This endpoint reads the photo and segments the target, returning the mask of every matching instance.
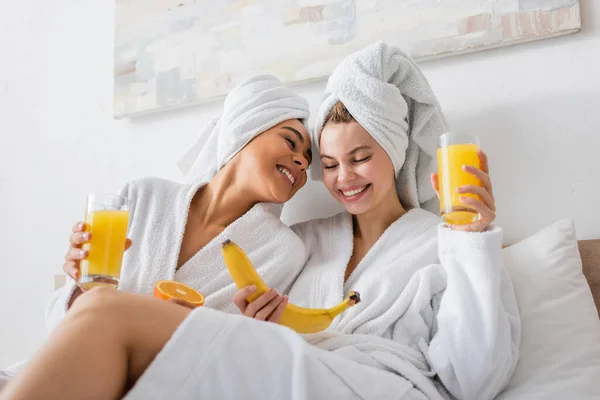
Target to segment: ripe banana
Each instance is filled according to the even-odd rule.
[[[312,309],[299,307],[292,304],[288,303],[280,319],[279,324],[289,327],[299,333],[315,333],[326,329],[337,315],[360,302],[360,296],[358,292],[349,292],[348,296],[339,304],[329,309]],[[238,288],[242,288],[251,285],[256,286],[256,291],[246,298],[249,303],[253,301],[261,295],[270,289],[253,266],[245,253],[241,248],[231,241],[227,239],[222,246],[222,252],[225,263],[232,277]]]

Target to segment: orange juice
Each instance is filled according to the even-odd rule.
[[[471,184],[472,185],[480,186],[480,180],[471,174],[462,170],[462,165],[469,165],[477,168],[481,167],[479,157],[477,153],[480,147],[475,144],[453,144],[446,147],[439,148],[437,152],[439,177],[440,207],[443,220],[448,223],[453,224],[467,224],[478,220],[478,213],[471,207],[462,203],[459,197],[473,197],[479,199],[479,196],[470,193],[464,194],[459,193],[455,190],[462,186]]]
[[[79,285],[86,289],[96,286],[117,286],[120,276],[122,260],[124,252],[129,218],[129,211],[117,210],[98,210],[88,212],[86,216],[86,231],[91,232],[91,240],[82,247],[90,252],[88,257],[81,262],[81,277]]]

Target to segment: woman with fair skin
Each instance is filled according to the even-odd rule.
[[[517,338],[512,337],[511,314],[518,316],[509,284],[501,295],[507,297],[506,304],[498,303],[509,310],[501,321],[487,321],[485,313],[499,305],[494,302],[485,303],[477,294],[469,293],[470,288],[479,284],[477,275],[473,274],[472,282],[462,273],[472,268],[481,268],[480,274],[493,274],[494,269],[486,270],[485,258],[500,257],[500,240],[490,239],[496,248],[492,255],[482,255],[473,250],[481,239],[470,236],[488,230],[495,217],[495,207],[486,154],[480,151],[481,169],[465,166],[465,170],[479,178],[483,186],[467,186],[459,189],[461,193],[478,194],[482,200],[465,197],[461,200],[478,210],[480,218],[472,224],[440,228],[457,231],[454,241],[464,242],[464,253],[456,252],[452,256],[473,254],[474,263],[468,262],[453,276],[449,273],[458,268],[448,261],[445,271],[439,266],[432,270],[431,264],[437,263],[438,217],[418,208],[407,211],[400,201],[396,189],[391,159],[377,142],[348,112],[340,102],[331,115],[321,134],[320,147],[324,183],[332,194],[348,211],[327,219],[298,224],[293,227],[307,246],[307,264],[289,294],[291,301],[305,307],[326,308],[331,306],[350,290],[359,291],[363,301],[337,318],[328,331],[344,334],[376,336],[391,339],[390,343],[364,353],[378,360],[370,351],[391,354],[398,350],[392,340],[410,346],[415,337],[433,337],[426,346],[458,346],[453,349],[443,349],[424,353],[422,362],[428,362],[432,370],[446,387],[428,390],[448,391],[458,399],[492,399],[505,385],[516,363]],[[486,324],[506,333],[507,337],[497,338],[498,342],[488,351],[483,344],[489,339],[485,336],[468,342],[468,330],[478,332],[477,328],[469,324]],[[235,293],[234,300],[241,312],[250,317],[270,313],[270,309],[256,309],[255,302],[249,304],[244,300],[255,288],[247,287]],[[451,289],[445,288],[435,279],[445,274],[452,279],[466,280],[457,284],[467,309],[461,310],[459,301],[449,300],[457,294]],[[432,304],[436,302],[438,327],[427,327],[427,318],[422,319],[419,314],[435,314]],[[442,330],[446,313],[454,314],[450,323],[456,327],[452,333]],[[482,290],[500,286],[507,276],[494,282],[482,282]],[[422,264],[411,265],[411,252],[421,253]],[[386,280],[397,288],[397,293],[385,293]],[[458,364],[463,370],[436,361],[436,357]],[[480,354],[479,365],[467,359],[470,353]],[[434,189],[438,191],[438,175],[433,173],[430,180]],[[394,275],[406,275],[404,285],[394,280]],[[415,384],[422,392],[427,392],[427,382]],[[470,315],[472,308],[479,303],[483,311]],[[307,297],[307,288],[313,286],[315,294]],[[347,348],[344,341],[330,349]],[[497,228],[483,235],[496,235],[500,233]],[[418,301],[424,290],[432,294]],[[384,246],[388,247],[388,255],[380,255]],[[453,234],[445,233],[439,237],[447,239]],[[276,312],[272,322],[277,321],[281,314]],[[422,286],[415,292],[410,288],[415,285]],[[399,375],[407,373],[397,366]],[[505,346],[506,355],[498,351]],[[329,348],[325,341],[319,345]],[[454,359],[447,354],[456,353]],[[444,288],[448,294],[445,300]]]
[[[416,66],[400,51],[379,43],[348,57],[334,72],[328,83],[328,94],[319,112],[313,136],[320,153],[321,170],[314,176],[321,179],[333,197],[345,207],[346,211],[333,217],[305,222],[293,227],[306,246],[306,265],[289,293],[290,301],[301,306],[315,308],[330,308],[351,289],[361,293],[362,302],[335,319],[325,334],[309,338],[310,342],[323,349],[345,355],[347,368],[332,367],[354,391],[368,398],[400,398],[414,388],[430,398],[493,399],[507,383],[517,363],[520,338],[520,322],[513,289],[501,259],[502,230],[492,226],[496,210],[486,155],[480,150],[481,169],[463,165],[464,171],[477,177],[482,186],[467,185],[458,189],[463,203],[474,208],[480,216],[472,224],[452,226],[440,225],[438,216],[419,207],[428,196],[410,192],[407,188],[425,174],[418,164],[409,169],[411,160],[427,161],[435,152],[439,135],[446,131],[445,120],[426,81]],[[396,374],[396,384],[387,387],[384,377],[350,368],[351,362]],[[233,299],[244,314],[252,317],[256,310],[244,300],[254,289],[249,287],[237,292]],[[429,176],[433,194],[438,191],[438,175]],[[380,397],[373,396],[373,387],[379,388]],[[418,158],[411,154],[411,149],[418,149]],[[407,174],[401,171],[412,171],[413,179]],[[370,93],[375,86],[377,95]]]

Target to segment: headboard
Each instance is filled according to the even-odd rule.
[[[592,292],[597,309],[600,317],[600,239],[596,240],[583,240],[578,242],[583,265],[583,272],[586,277]]]
[[[586,277],[592,292],[597,309],[600,317],[600,239],[595,240],[580,240],[578,243],[583,265],[583,272]],[[54,285],[56,289],[65,284],[65,276],[62,274],[56,274]]]

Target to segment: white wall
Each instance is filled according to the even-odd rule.
[[[46,336],[43,321],[45,303],[52,291],[53,274],[60,271],[71,225],[82,217],[85,195],[90,191],[114,190],[129,179],[150,175],[180,179],[174,162],[208,119],[219,111],[220,103],[118,122],[111,117],[113,18],[113,2],[63,0],[6,2],[0,17],[0,368],[30,354]],[[561,217],[574,218],[580,238],[600,238],[600,179],[600,4],[592,0],[582,0],[585,31],[573,36],[431,62],[422,65],[455,128],[478,132],[491,160],[499,212],[498,223],[505,227],[507,242],[513,242]],[[292,202],[323,216],[337,208],[317,184],[310,184]],[[316,109],[324,86],[322,82],[297,88]],[[283,215],[289,222],[309,217],[308,213],[291,213],[288,207]]]

